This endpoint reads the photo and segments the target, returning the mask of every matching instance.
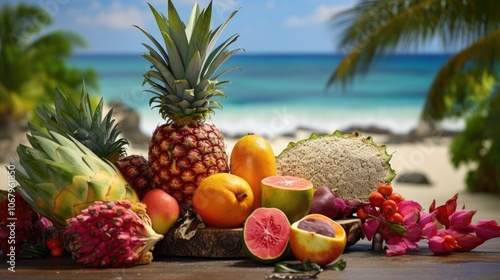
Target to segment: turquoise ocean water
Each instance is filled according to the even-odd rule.
[[[225,67],[239,66],[241,71],[232,71],[223,78],[232,80],[225,87],[226,99],[219,100],[224,106],[223,111],[216,111],[211,121],[227,135],[236,135],[253,132],[272,137],[292,132],[299,128],[306,128],[322,133],[355,126],[367,127],[374,126],[390,129],[393,133],[407,133],[416,126],[428,90],[436,73],[450,56],[444,54],[436,55],[396,55],[383,58],[374,64],[367,75],[357,77],[351,85],[342,90],[338,85],[325,90],[326,83],[332,71],[341,59],[341,55],[257,55],[243,54],[232,57]],[[79,55],[72,59],[71,63],[79,67],[92,67],[99,73],[99,91],[95,93],[104,96],[106,101],[118,100],[139,111],[142,117],[141,128],[146,133],[151,133],[157,125],[163,122],[157,111],[149,108],[149,96],[143,92],[142,81],[142,74],[148,70],[149,64],[139,53],[129,55]],[[444,128],[459,129],[463,126],[458,122],[443,123]]]

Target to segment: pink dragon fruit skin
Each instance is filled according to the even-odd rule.
[[[126,200],[122,201],[98,201],[92,204],[85,209],[77,216],[68,220],[68,226],[63,234],[71,236],[71,240],[67,248],[72,254],[74,260],[87,266],[100,267],[126,267],[138,264],[149,264],[152,260],[152,250],[157,242],[164,237],[158,234],[152,229],[150,220],[146,213],[144,204],[138,203],[133,204]]]

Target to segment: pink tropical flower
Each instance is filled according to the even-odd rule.
[[[468,230],[471,225],[472,219],[473,217],[476,212],[476,210],[460,210],[451,214],[449,218],[450,224],[450,228]]]
[[[475,231],[477,236],[486,240],[493,238],[495,238],[500,237],[500,227],[495,220],[480,220],[475,227]]]
[[[443,246],[444,238],[436,235],[430,238],[429,239],[428,245],[430,250],[434,253],[436,254],[440,254],[443,253]]]
[[[484,243],[486,240],[479,237],[472,232],[461,231],[452,229],[449,229],[444,232],[454,237],[457,241],[460,248],[457,248],[457,250],[462,251],[470,251],[474,249],[478,246]]]
[[[438,222],[446,226],[445,230],[437,234],[440,236],[451,235],[456,239],[458,246],[454,247],[456,251],[471,251],[491,238],[500,237],[500,227],[495,220],[480,220],[477,225],[472,224],[472,220],[477,210],[468,210],[464,209],[456,211],[456,201],[458,197],[458,194],[448,200],[446,204],[435,208]],[[440,253],[439,250],[433,251],[436,247],[434,243],[440,240],[438,239],[432,239],[433,244],[431,248],[431,242],[432,236],[430,236],[429,243],[431,250],[435,253]],[[432,210],[435,206],[435,202],[433,202],[430,208]],[[444,217],[445,213],[448,217]]]
[[[402,215],[403,219],[402,227],[405,229],[402,233],[390,228],[398,225],[389,223],[386,228],[381,233],[386,241],[386,256],[392,256],[405,254],[407,250],[417,251],[420,249],[417,243],[421,238],[422,233],[422,229],[419,223],[422,209],[421,205],[414,201],[410,200],[404,200],[398,204],[398,213]]]
[[[397,207],[397,211],[403,218],[403,223],[392,222],[388,222],[385,216],[381,213],[380,209],[371,205],[363,205],[365,212],[370,213],[368,219],[362,224],[364,235],[370,241],[378,231],[381,234],[386,244],[386,255],[393,256],[405,254],[409,250],[419,250],[418,242],[427,238],[430,250],[435,254],[446,254],[455,251],[470,251],[492,238],[500,237],[500,226],[495,220],[480,220],[476,225],[472,224],[472,220],[477,210],[466,210],[465,206],[460,210],[457,211],[457,204],[458,194],[456,194],[443,205],[436,207],[435,199],[432,203],[429,209],[429,213],[422,211],[422,206],[417,202],[410,200],[404,200],[399,203]]]
[[[429,247],[432,252],[436,254],[443,254],[450,253],[460,247],[456,239],[451,235],[447,234],[444,234],[440,235],[436,235],[429,239]]]
[[[457,205],[458,193],[457,193],[444,204],[436,208],[435,205],[435,201],[434,199],[429,209],[429,213],[431,213],[435,211],[437,211],[436,216],[437,221],[441,224],[447,228],[451,225],[450,224],[449,216],[455,212],[456,210]]]

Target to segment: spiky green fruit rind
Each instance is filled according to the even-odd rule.
[[[297,176],[311,181],[316,189],[324,185],[336,190],[336,194],[341,197],[347,199],[366,197],[377,187],[379,183],[392,181],[396,174],[390,164],[391,155],[387,154],[386,145],[376,145],[371,136],[363,137],[357,130],[351,134],[344,134],[337,130],[333,134],[319,135],[314,133],[307,139],[289,143],[287,147],[277,156],[277,174],[282,175]]]
[[[66,220],[75,216],[90,203],[99,200],[113,201],[118,200],[128,200],[132,202],[139,202],[139,198],[134,190],[126,181],[115,166],[100,158],[89,149],[71,136],[52,132],[41,134],[33,130],[31,135],[27,135],[31,147],[20,144],[17,150],[19,161],[11,157],[11,163],[16,169],[16,179],[19,183],[17,190],[26,202],[35,210],[47,218],[57,227],[66,227]]]

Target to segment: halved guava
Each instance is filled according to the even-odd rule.
[[[289,242],[290,224],[287,217],[284,212],[276,208],[270,208],[260,207],[252,212],[245,222],[243,230],[243,250],[248,257],[258,263],[267,264],[275,263],[283,259],[289,253]]]

